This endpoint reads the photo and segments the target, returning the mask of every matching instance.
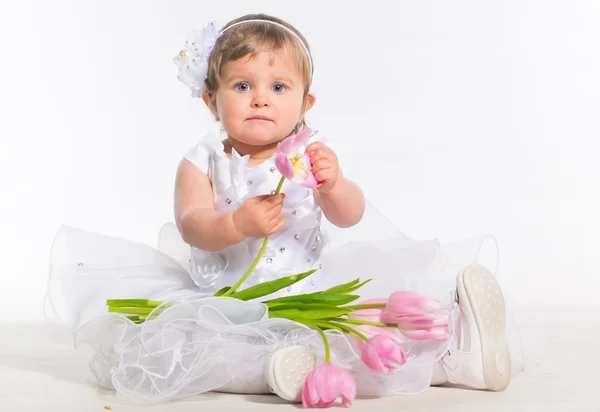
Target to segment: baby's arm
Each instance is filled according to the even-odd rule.
[[[322,184],[313,191],[316,202],[321,208],[327,219],[336,226],[344,228],[353,226],[361,221],[365,208],[365,201],[363,193],[358,185],[344,177],[338,162],[337,156],[333,150],[321,142],[315,142],[306,147],[305,154],[310,156],[311,166],[316,179]]]
[[[322,192],[315,189],[314,192],[316,202],[321,208],[326,217],[330,222],[339,227],[346,228],[356,225],[362,218],[365,208],[365,201],[363,193],[358,185],[342,176],[341,172],[334,187],[328,192]]]
[[[175,187],[175,220],[184,241],[197,248],[208,251],[218,251],[242,241],[244,237],[235,227],[233,219],[233,212],[216,212],[214,208],[212,185],[207,175],[203,173],[195,166],[187,160],[183,160],[178,168]]]

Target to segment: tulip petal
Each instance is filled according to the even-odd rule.
[[[314,377],[316,370],[312,370],[307,376],[305,382],[302,396],[303,406],[306,408],[311,408],[315,406],[319,400],[319,397],[315,385]]]
[[[286,155],[286,156],[294,152],[295,135],[293,135],[286,138],[281,142],[279,144],[277,150],[278,153],[282,153]]]
[[[339,368],[331,364],[327,363],[310,372],[307,377],[303,388],[302,403],[305,408],[321,408],[328,407],[333,404],[338,395],[342,394],[342,404],[349,407],[356,395],[356,385],[353,377],[347,370]]]
[[[277,151],[283,153],[287,155],[299,152],[302,147],[308,140],[312,134],[312,130],[306,127],[297,134],[289,136],[282,141],[279,145]]]
[[[295,135],[293,149],[294,152],[299,152],[303,145],[304,146],[311,136],[312,132],[311,128],[305,127],[299,133]]]
[[[293,167],[291,162],[288,158],[284,153],[280,153],[278,152],[275,157],[275,165],[279,172],[288,179],[292,179],[294,176],[294,172]]]
[[[342,406],[347,407],[351,407],[352,403],[356,396],[356,383],[351,373],[345,370],[342,370],[342,374],[343,380],[341,391],[342,399]]]
[[[374,372],[379,373],[385,372],[384,365],[376,349],[371,345],[367,344],[362,351],[361,357],[363,362],[368,368]]]
[[[339,389],[338,369],[334,366],[330,364],[325,364],[322,368],[317,371],[318,377],[315,378],[317,388],[321,401],[329,405],[333,403],[339,394]]]
[[[415,340],[446,340],[449,336],[446,330],[439,328],[435,328],[431,330],[419,330],[405,331],[401,331],[408,339]]]
[[[390,295],[387,306],[389,313],[397,317],[413,315],[425,315],[439,310],[439,301],[410,291],[396,291]]]

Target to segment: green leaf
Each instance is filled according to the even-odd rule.
[[[271,294],[300,281],[314,273],[317,269],[315,269],[302,273],[280,278],[272,281],[262,283],[251,287],[244,290],[233,293],[230,297],[242,300],[248,300],[253,299]]]
[[[230,286],[226,286],[221,289],[214,294],[215,297],[221,296],[229,290],[232,288]]]
[[[356,279],[352,281],[345,284],[335,286],[331,288],[324,291],[317,293],[326,294],[331,294],[346,293],[346,291],[360,282],[360,279]]]
[[[338,330],[344,332],[346,331],[343,328],[336,324],[332,322],[322,321],[316,321],[315,324],[319,327],[324,330]]]
[[[355,291],[359,289],[366,284],[372,280],[372,278],[371,278],[357,285],[352,287],[346,291],[346,293],[350,293]]]
[[[282,297],[265,302],[269,308],[286,303],[320,303],[334,305],[334,306],[347,304],[361,297],[357,295],[337,294],[323,294],[319,291],[314,293]]]
[[[137,315],[142,320],[148,317],[148,315],[152,314],[151,317],[156,317],[161,313],[167,308],[154,308],[150,307],[146,308],[134,307],[108,306],[108,311],[112,313],[123,313],[129,315]]]
[[[164,309],[158,309],[151,307],[108,307],[108,312],[117,313],[129,314],[134,315],[148,315],[154,311],[156,314],[161,313]]]
[[[281,304],[269,309],[269,317],[274,318],[285,318],[293,320],[298,319],[325,319],[334,318],[348,314],[351,310],[338,307],[333,305],[316,304],[290,303],[288,304]]]

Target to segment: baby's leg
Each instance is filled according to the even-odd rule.
[[[245,370],[237,374],[225,385],[216,391],[219,392],[241,394],[269,394],[270,392],[269,388],[266,383],[264,362],[258,362],[255,369]]]
[[[268,394],[273,393],[286,400],[300,402],[302,391],[307,375],[316,367],[317,361],[315,354],[305,346],[294,345],[277,350],[268,356],[258,358],[256,362],[243,365],[234,371],[235,375],[227,384],[215,391],[220,392],[242,394]]]
[[[451,346],[447,353],[434,367],[432,385],[439,385],[447,383],[478,389],[501,391],[507,387],[511,378],[511,361],[506,334],[506,314],[503,293],[495,277],[485,267],[476,264],[466,267],[457,277],[457,300],[460,310],[455,336]]]

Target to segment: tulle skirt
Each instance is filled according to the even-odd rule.
[[[187,249],[181,247],[181,239],[163,239],[157,248],[123,239],[63,226],[58,232],[51,250],[46,313],[58,319],[73,330],[76,346],[89,345],[93,351],[90,367],[102,386],[115,389],[120,397],[132,402],[160,402],[212,391],[247,393],[267,393],[264,368],[269,356],[278,349],[290,345],[308,346],[323,362],[325,353],[322,337],[312,330],[288,319],[269,318],[267,306],[259,302],[207,296],[194,284],[185,266]],[[340,229],[330,225],[324,226],[326,245],[323,254],[319,290],[360,278],[374,278],[358,291],[362,300],[377,297],[386,297],[395,290],[411,290],[439,299],[444,311],[456,319],[458,310],[453,300],[457,273],[471,263],[482,263],[493,271],[497,265],[497,245],[491,236],[478,236],[448,245],[441,245],[436,239],[420,241],[409,238],[396,229],[370,203],[361,224],[349,229]],[[332,363],[350,370],[356,379],[358,395],[378,396],[419,393],[430,387],[434,363],[444,355],[453,339],[452,323],[449,340],[405,341],[404,348],[409,362],[392,374],[375,374],[365,367],[358,353],[346,336],[335,331],[328,331]],[[106,299],[135,298],[180,302],[167,308],[156,318],[137,325],[124,316],[107,312]],[[509,322],[509,343],[515,368],[521,368],[523,361],[519,335]],[[169,225],[162,229],[164,233],[173,233],[175,226]]]

